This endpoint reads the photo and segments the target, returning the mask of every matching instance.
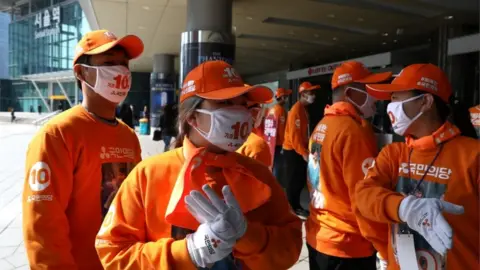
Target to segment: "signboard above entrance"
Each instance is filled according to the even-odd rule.
[[[388,53],[384,53],[373,55],[352,59],[321,65],[299,70],[292,71],[287,73],[287,79],[290,80],[330,74],[332,74],[337,66],[344,62],[349,61],[357,61],[363,63],[367,67],[375,67],[386,66],[391,64],[391,52],[386,52]]]
[[[56,35],[60,33],[61,11],[60,6],[57,6],[50,9],[46,9],[35,14],[34,27],[35,27],[34,38],[36,39],[53,35]]]

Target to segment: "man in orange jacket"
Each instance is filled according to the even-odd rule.
[[[125,124],[115,118],[115,107],[124,100],[130,88],[131,82],[131,74],[128,65],[130,60],[139,56],[143,51],[143,43],[138,37],[131,35],[118,39],[110,31],[98,30],[86,34],[78,43],[73,61],[73,68],[84,97],[83,103],[64,112],[50,120],[33,138],[27,150],[25,180],[22,205],[23,219],[23,232],[28,259],[31,269],[55,270],[60,269],[85,270],[99,270],[103,269],[95,249],[95,238],[115,194],[123,181],[135,164],[141,160],[141,151],[138,139],[134,131]]]
[[[333,105],[325,107],[324,117],[318,124],[314,130],[309,143],[308,183],[311,195],[310,214],[306,222],[307,245],[309,252],[310,270],[376,270],[376,259],[374,248],[370,241],[386,256],[387,238],[387,226],[383,224],[373,224],[369,222],[363,222],[362,217],[356,215],[354,192],[357,181],[362,179],[367,169],[372,163],[377,153],[376,141],[371,125],[363,125],[363,118],[370,118],[375,112],[375,100],[365,92],[365,83],[382,82],[388,80],[391,76],[391,72],[385,73],[373,74],[359,62],[349,61],[336,68],[332,77]],[[366,240],[364,234],[369,234]]]
[[[268,111],[267,115],[272,115],[276,120],[276,144],[274,156],[273,173],[276,178],[280,181],[280,177],[282,176],[283,158],[283,145],[285,133],[285,129],[287,116],[287,113],[284,107],[285,104],[292,92],[292,90],[288,90],[283,88],[278,88],[275,95],[276,104]]]
[[[303,189],[306,184],[306,174],[308,155],[308,133],[309,121],[306,107],[314,102],[315,98],[313,91],[319,89],[320,85],[313,85],[308,82],[304,82],[300,85],[298,90],[300,97],[299,101],[294,104],[288,115],[285,131],[285,135],[283,145],[286,166],[287,171],[286,175],[287,183],[287,196],[291,206],[297,214],[304,217],[308,216],[308,211],[302,208],[300,204],[300,196]]]

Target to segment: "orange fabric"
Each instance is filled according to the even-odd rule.
[[[461,215],[443,214],[453,230],[453,248],[448,252],[446,269],[476,269],[479,263],[478,259],[479,249],[479,217],[480,209],[478,203],[471,203],[479,201],[479,177],[480,173],[478,163],[480,156],[480,142],[471,138],[460,136],[443,137],[443,148],[429,171],[426,175],[421,187],[419,196],[439,198],[452,203],[464,206],[465,213]],[[439,149],[438,145],[426,144],[431,147],[418,147],[425,145],[418,143],[412,144],[413,150],[409,167],[408,158],[411,150],[406,143],[394,143],[383,148],[364,180],[360,181],[356,187],[356,196],[358,208],[365,218],[379,222],[390,223],[401,223],[398,214],[398,208],[404,196],[397,191],[403,187],[416,185],[423,175]],[[393,244],[389,238],[389,270],[399,270],[393,251]],[[413,179],[409,181],[409,171]],[[433,196],[428,192],[436,192]],[[445,131],[445,125],[440,129]],[[431,137],[428,141],[435,141]]]
[[[97,30],[86,33],[79,42],[75,50],[75,54],[73,60],[73,64],[75,64],[78,58],[83,55],[94,55],[99,54],[105,52],[118,45],[122,47],[126,51],[127,55],[130,59],[134,59],[138,57],[142,54],[144,49],[144,45],[140,38],[134,35],[128,35],[122,38],[118,39],[112,32],[105,30]]]
[[[115,186],[110,194],[104,190],[109,185],[119,186],[132,167],[141,160],[141,151],[137,136],[129,127],[122,123],[115,126],[111,126],[98,120],[92,116],[81,106],[76,106],[51,119],[32,139],[27,152],[24,190],[22,202],[23,232],[27,254],[31,269],[58,269],[103,270],[94,247],[95,237],[102,223],[103,213],[107,212],[109,203],[115,193]]]
[[[219,195],[224,184],[229,184],[248,220],[247,233],[234,246],[234,255],[243,265],[244,269],[264,269],[268,270],[287,269],[297,261],[302,247],[301,230],[301,222],[290,209],[282,189],[265,166],[249,158],[236,153],[230,153],[226,155],[215,155],[196,148],[185,139],[185,146],[156,156],[141,162],[132,172],[121,187],[110,209],[110,218],[106,219],[97,237],[97,252],[105,268],[120,269],[166,269],[194,269],[184,239],[171,239],[172,225],[165,220],[169,203],[178,199],[178,194],[186,194],[176,189],[181,185],[192,188],[199,188],[206,181]],[[197,229],[198,223],[188,214],[183,214],[184,221],[179,220],[185,227]],[[259,190],[255,188],[262,185],[266,187]],[[191,177],[186,172],[192,172]],[[182,197],[178,202],[184,202]],[[186,224],[186,219],[192,223]],[[205,164],[210,166],[205,168]]]
[[[447,76],[440,68],[432,64],[415,64],[405,67],[397,77],[389,84],[368,84],[366,88],[368,93],[377,99],[382,100],[389,100],[392,92],[397,92],[415,90],[421,90],[437,96],[447,103],[449,103],[450,96],[452,95],[452,89]]]
[[[469,109],[472,124],[476,130],[477,136],[480,140],[480,104]]]
[[[200,225],[187,210],[185,206],[184,197],[188,195],[193,190],[202,190],[202,186],[208,182],[204,177],[207,171],[208,166],[218,168],[223,180],[222,186],[228,183],[231,187],[233,193],[237,196],[243,198],[249,197],[249,200],[240,200],[239,203],[242,209],[246,212],[253,210],[266,202],[271,197],[271,189],[264,183],[256,179],[247,171],[243,167],[236,165],[235,153],[228,153],[224,155],[216,155],[208,152],[202,148],[195,148],[189,140],[185,139],[184,144],[183,153],[187,160],[180,173],[176,182],[170,199],[165,217],[166,221],[173,225],[194,230]],[[251,196],[251,190],[255,190],[255,196]],[[235,184],[240,180],[243,184]]]
[[[283,106],[279,104],[275,104],[269,111],[268,114],[274,115],[277,120],[276,135],[276,145],[280,146],[283,145],[284,141],[286,125],[287,115],[287,113]]]
[[[434,148],[443,141],[447,141],[456,136],[461,132],[458,128],[449,122],[447,122],[442,126],[430,136],[426,136],[418,139],[415,139],[409,136],[406,137],[406,143],[410,148],[419,149],[430,149]]]
[[[298,92],[301,93],[305,91],[310,91],[322,88],[319,86],[321,85],[312,85],[310,82],[306,81],[302,83],[301,83],[299,87]]]
[[[213,100],[224,100],[234,98],[245,94],[248,100],[258,103],[265,103],[273,97],[272,91],[267,87],[259,85],[253,86],[246,85],[241,77],[231,65],[223,61],[206,61],[193,69],[189,72],[184,80],[180,96],[180,102],[182,102],[189,97],[196,96],[206,99]]]
[[[256,134],[252,132],[247,139],[247,140],[236,152],[245,156],[249,157],[258,161],[268,167],[272,166],[272,159],[269,146],[263,138]]]
[[[387,247],[388,229],[386,224],[372,222],[363,218],[357,210],[354,192],[356,183],[365,176],[364,175],[377,153],[377,146],[374,133],[372,129],[362,124],[362,120],[352,105],[346,102],[337,102],[325,109],[325,116],[317,125],[309,141],[310,156],[308,174],[308,186],[311,193],[310,215],[306,221],[307,243],[320,252],[332,256],[348,258],[359,258],[373,255],[374,249],[370,240],[381,254],[387,255]]]
[[[340,86],[349,84],[354,82],[359,83],[379,83],[387,80],[392,77],[392,72],[377,73],[373,73],[369,70],[361,63],[357,61],[347,61],[338,66],[335,70],[332,76],[331,86],[333,90]]]
[[[308,155],[308,125],[309,125],[307,112],[304,106],[300,102],[296,102],[288,114],[287,121],[285,129],[285,135],[283,145],[283,149],[288,150],[295,150],[298,154],[303,156]]]

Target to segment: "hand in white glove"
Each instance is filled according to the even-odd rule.
[[[381,270],[387,270],[388,264],[387,260],[383,259],[377,251],[377,258],[379,263],[378,264],[379,267],[376,269]]]
[[[230,254],[237,239],[243,236],[246,231],[247,223],[237,201],[228,186],[224,186],[222,190],[225,202],[217,196],[213,190],[208,185],[204,185],[202,188],[207,195],[210,201],[197,191],[192,191],[189,195],[185,197],[186,207],[190,212],[201,224],[195,233],[187,236],[187,246],[191,257],[195,264],[200,267],[207,267],[207,265],[213,263],[222,259]]]
[[[443,216],[442,211],[452,214],[463,214],[464,210],[463,206],[450,203],[442,200],[430,198],[420,198],[410,195],[401,201],[399,208],[399,216],[402,221],[406,222],[409,227],[417,232],[424,237],[426,241],[430,244],[433,249],[443,256],[447,250],[452,248],[452,240],[453,234],[452,229]]]

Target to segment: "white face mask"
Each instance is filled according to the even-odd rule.
[[[315,99],[315,96],[313,95],[306,95],[304,98],[307,103],[310,104],[314,103]]]
[[[393,102],[389,103],[387,107],[387,112],[390,118],[394,132],[399,135],[404,136],[407,130],[415,120],[419,118],[424,112],[419,112],[416,116],[411,119],[406,115],[403,108],[403,104],[420,98],[424,95],[419,95],[421,96],[417,96],[404,100],[405,101]]]
[[[376,99],[371,96],[363,90],[351,87],[348,87],[345,91],[345,93],[348,89],[363,93],[367,97],[365,101],[362,105],[359,105],[347,96],[346,97],[347,100],[358,109],[362,113],[363,117],[364,118],[368,118],[372,117],[375,113],[376,109],[375,105]]]
[[[202,136],[212,144],[228,152],[234,152],[246,141],[252,130],[252,117],[250,111],[244,107],[240,106],[234,106],[230,107],[222,108],[212,111],[202,109],[198,109],[195,111],[210,115],[211,119],[210,131],[206,132],[194,127]]]
[[[97,93],[106,99],[113,103],[120,103],[124,101],[130,89],[131,85],[131,74],[130,70],[126,67],[121,65],[113,66],[94,66],[82,65],[84,66],[96,70],[96,82],[94,86],[85,81],[85,83],[93,89]]]

